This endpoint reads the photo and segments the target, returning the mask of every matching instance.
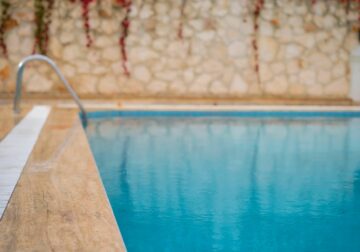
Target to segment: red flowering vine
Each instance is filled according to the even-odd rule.
[[[90,35],[90,30],[89,13],[89,5],[94,1],[92,0],[80,0],[82,4],[82,14],[84,25],[85,32],[86,34],[87,42],[86,46],[89,47],[91,46],[93,41]]]
[[[180,12],[181,12],[180,22],[178,30],[178,34],[177,34],[179,39],[183,39],[183,28],[185,13],[185,9],[187,1],[188,0],[182,0]]]
[[[47,50],[49,42],[49,30],[52,20],[52,13],[54,5],[55,0],[46,0],[47,6],[47,11],[45,14],[44,34],[44,47],[47,52]]]
[[[260,83],[259,66],[259,52],[257,36],[258,34],[257,35],[259,28],[259,18],[262,10],[264,6],[264,0],[256,0],[253,7],[254,9],[253,13],[254,17],[254,34],[252,42],[252,46],[254,51],[254,69],[257,76],[258,82],[259,83]]]
[[[125,16],[121,22],[121,33],[119,41],[120,48],[121,52],[122,64],[123,71],[126,76],[130,76],[130,73],[127,65],[128,59],[126,48],[126,39],[128,35],[129,32],[130,22],[129,16],[131,11],[132,1],[133,0],[117,0],[117,2],[124,10],[125,8]]]
[[[1,0],[0,3],[1,8],[0,25],[0,47],[3,55],[7,58],[8,56],[7,47],[5,43],[5,36],[6,22],[10,19],[10,15],[9,11],[10,5],[9,1],[5,0]]]
[[[55,0],[35,0],[35,21],[36,25],[35,34],[35,40],[33,49],[33,53],[35,53],[38,49],[41,54],[45,54],[47,53],[49,38],[49,29],[52,19],[52,12],[54,5]]]
[[[89,5],[95,0],[79,0],[82,6],[82,13],[83,25],[85,32],[86,39],[87,41],[86,46],[90,48],[93,42],[93,41],[90,34],[89,9]],[[76,3],[77,0],[68,0],[72,3]]]

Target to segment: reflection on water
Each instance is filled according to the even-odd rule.
[[[360,119],[287,119],[203,118],[140,118],[115,119],[90,122],[87,131],[92,149],[126,245],[129,251],[212,251],[360,251],[360,175]]]

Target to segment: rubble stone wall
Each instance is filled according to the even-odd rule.
[[[121,23],[125,14],[124,10],[116,6],[113,0],[102,0],[90,4],[90,34],[93,40],[92,46],[88,49],[83,25],[81,5],[65,1],[56,1],[52,16],[48,54],[58,65],[80,96],[99,98],[114,97],[209,98],[275,97],[308,99],[323,98],[347,98],[350,86],[350,52],[358,45],[357,34],[358,6],[350,6],[349,10],[335,0],[329,1],[318,0],[314,6],[309,6],[308,1],[288,0],[266,1],[257,20],[247,1],[231,0],[187,0],[182,12],[182,0],[134,0],[131,8],[129,33],[126,39],[127,65],[131,76],[124,74],[119,39],[121,32]],[[33,1],[16,1],[17,5],[11,9],[12,23],[5,33],[5,39],[8,49],[8,58],[0,55],[0,94],[10,95],[14,92],[17,63],[25,56],[32,54],[34,46],[34,34],[35,26]],[[45,63],[31,63],[25,73],[24,85],[27,93],[60,95],[66,92],[53,71]],[[254,22],[258,23],[258,29],[255,28]]]

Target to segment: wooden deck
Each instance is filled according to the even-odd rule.
[[[107,198],[84,132],[76,110],[53,108],[18,182],[0,222],[0,251],[126,251],[124,244]],[[5,107],[2,111],[2,121],[6,118]],[[2,132],[8,132],[4,126]]]

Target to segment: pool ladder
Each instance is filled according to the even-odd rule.
[[[24,58],[18,65],[17,77],[16,82],[16,91],[14,99],[14,105],[13,109],[15,113],[19,113],[20,112],[20,108],[19,106],[21,98],[22,86],[23,74],[25,67],[28,62],[35,61],[42,61],[48,63],[56,73],[78,106],[81,112],[81,118],[84,125],[88,124],[87,123],[87,114],[78,96],[74,90],[65,78],[57,66],[54,61],[53,61],[49,58],[43,55],[36,54]]]

